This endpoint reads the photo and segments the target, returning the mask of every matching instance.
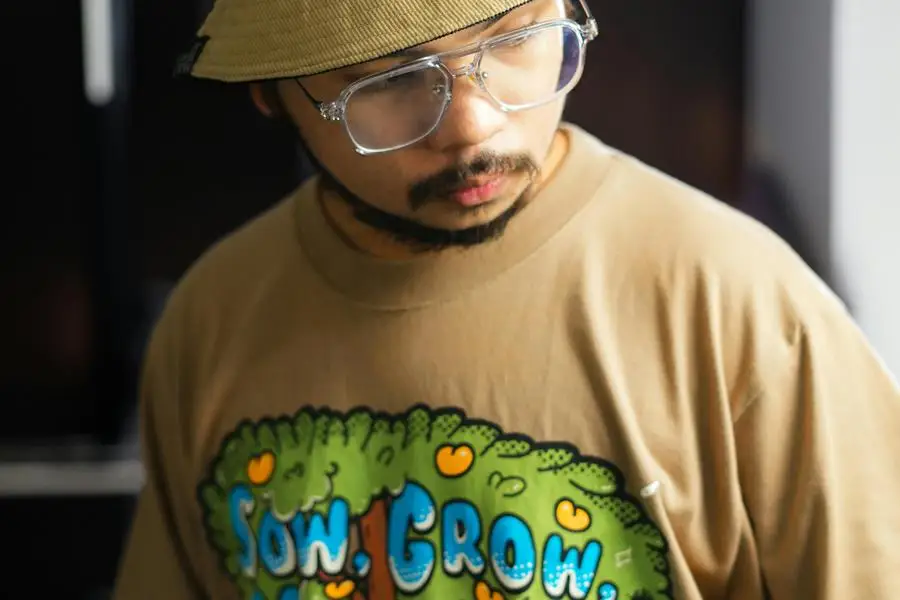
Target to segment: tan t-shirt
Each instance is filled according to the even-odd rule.
[[[147,477],[115,594],[118,600],[212,598],[293,600],[390,599],[479,600],[563,598],[600,600],[719,599],[891,599],[900,587],[900,392],[839,302],[781,241],[755,222],[566,124],[572,147],[557,173],[495,243],[402,261],[377,260],[350,250],[327,224],[315,200],[315,181],[211,249],[188,273],[173,295],[149,345],[141,405]]]

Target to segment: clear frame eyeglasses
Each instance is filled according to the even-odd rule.
[[[457,49],[428,56],[360,79],[347,86],[334,101],[320,102],[304,91],[326,120],[342,123],[357,152],[362,155],[390,152],[415,144],[433,133],[440,125],[450,105],[454,79],[461,77],[468,78],[502,110],[510,112],[531,109],[550,102],[567,93],[579,82],[584,66],[586,44],[598,35],[597,24],[582,0],[581,6],[587,22],[583,25],[567,18],[548,20]],[[448,67],[445,61],[458,59],[474,55],[465,65],[455,69]]]

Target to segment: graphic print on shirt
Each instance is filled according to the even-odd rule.
[[[626,493],[623,476],[615,466],[600,459],[582,456],[571,445],[535,442],[521,435],[507,434],[491,423],[469,419],[460,410],[417,407],[397,416],[360,409],[345,413],[305,408],[292,417],[241,424],[227,439],[198,490],[208,537],[245,600],[382,600],[408,598],[443,600],[485,600],[561,598],[600,600],[654,600],[672,598],[666,540],[636,499]]]

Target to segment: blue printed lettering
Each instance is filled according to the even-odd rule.
[[[295,585],[283,586],[280,591],[278,596],[278,600],[300,600],[299,591],[299,587]]]
[[[271,512],[267,511],[264,515],[260,524],[258,546],[261,560],[267,571],[274,576],[281,577],[289,575],[296,567],[296,549],[285,524],[277,519]]]
[[[241,545],[241,551],[239,557],[239,565],[244,574],[251,578],[255,577],[257,562],[255,540],[247,519],[254,511],[255,505],[253,494],[246,485],[240,484],[234,486],[229,493],[229,511],[232,529],[233,533]]]
[[[504,515],[496,520],[491,529],[489,541],[489,554],[491,558],[491,565],[496,577],[503,587],[513,592],[522,591],[530,585],[534,577],[536,556],[534,541],[528,526],[518,517],[511,515]]]
[[[327,527],[321,514],[315,513],[309,517],[309,521],[299,512],[291,521],[291,529],[296,545],[301,575],[306,578],[314,578],[319,570],[329,575],[337,575],[343,570],[347,555],[349,542],[349,508],[347,502],[340,498],[336,498],[330,504],[327,515]]]
[[[592,585],[602,553],[602,546],[596,541],[590,541],[580,556],[576,548],[569,548],[563,558],[563,540],[558,534],[553,534],[548,538],[544,548],[543,557],[542,575],[545,592],[552,598],[562,598],[566,593],[574,600],[580,600],[586,597]]]
[[[474,575],[480,575],[485,568],[485,561],[477,546],[481,538],[481,523],[479,515],[476,509],[471,503],[462,501],[456,501],[446,504],[443,510],[442,526],[443,566],[445,572],[452,575],[458,575],[462,573],[464,568]]]
[[[434,525],[436,514],[435,504],[426,490],[414,483],[407,483],[402,492],[391,505],[388,523],[388,555],[391,574],[398,588],[409,595],[422,589],[430,577],[435,564],[435,552],[432,544],[427,541],[407,541],[407,531],[411,526],[414,531],[421,534],[428,533]]]
[[[371,558],[367,552],[360,550],[354,554],[352,561],[353,568],[356,574],[361,578],[367,577],[371,567]]]

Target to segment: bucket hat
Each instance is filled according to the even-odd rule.
[[[194,46],[178,60],[175,70],[176,74],[228,82],[245,82],[313,75],[379,58],[417,45],[427,43],[492,18],[529,2],[524,0],[217,0],[199,30]]]

